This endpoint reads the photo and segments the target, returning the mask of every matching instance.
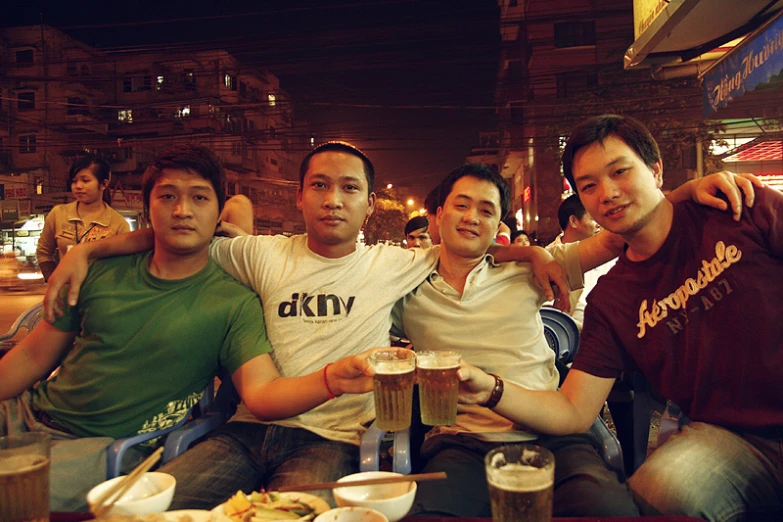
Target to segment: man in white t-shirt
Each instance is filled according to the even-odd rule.
[[[284,419],[259,421],[242,404],[234,418],[204,441],[162,468],[177,478],[177,489],[172,507],[209,508],[223,501],[238,490],[275,489],[284,485],[331,481],[358,470],[358,444],[367,424],[375,417],[371,395],[343,395],[329,362],[374,346],[389,345],[390,313],[394,303],[417,286],[434,267],[438,257],[438,249],[404,249],[382,245],[369,247],[357,244],[357,235],[375,207],[374,170],[370,160],[354,146],[336,141],[314,148],[301,163],[297,204],[308,227],[306,236],[249,236],[214,240],[209,253],[214,261],[234,277],[261,295],[268,334],[274,349],[272,356],[282,377],[322,373],[325,395],[311,397],[309,411]],[[63,260],[49,285],[46,299],[51,309],[62,283],[84,267],[87,256],[102,257],[151,247],[145,231],[124,235],[119,241],[90,243],[90,250],[76,249]],[[552,260],[543,249],[519,249],[515,253]],[[71,281],[70,301],[78,290],[78,278]],[[301,390],[291,389],[291,396],[301,400]],[[324,498],[331,498],[329,491],[323,491]]]
[[[554,240],[547,248],[551,253],[555,246],[581,241],[594,236],[600,231],[600,227],[585,209],[577,195],[573,194],[561,202],[558,211],[558,220],[563,233]],[[583,322],[587,296],[597,283],[599,277],[605,274],[614,266],[615,258],[584,273],[584,286],[580,289],[572,289],[570,296],[571,310],[570,314],[581,328]]]

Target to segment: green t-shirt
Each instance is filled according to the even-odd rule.
[[[79,332],[74,346],[65,356],[57,376],[42,383],[34,392],[34,406],[77,436],[106,436],[120,438],[168,427],[178,422],[199,399],[205,387],[222,366],[231,374],[244,363],[257,356],[271,352],[260,301],[256,294],[237,282],[211,261],[197,274],[181,280],[162,280],[148,273],[148,253],[100,260],[92,264],[80,294],[79,303],[53,325],[60,330]]]

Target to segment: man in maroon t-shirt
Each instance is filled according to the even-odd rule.
[[[609,273],[603,276],[589,296],[580,348],[568,377],[559,392],[534,392],[509,386],[494,411],[543,433],[562,434],[586,431],[601,408],[616,378],[624,370],[640,369],[663,395],[679,405],[692,422],[653,453],[628,481],[643,512],[688,515],[714,520],[782,520],[783,511],[783,392],[783,218],[783,193],[767,188],[758,188],[752,209],[734,208],[734,215],[687,202],[672,205],[662,194],[662,164],[657,144],[645,127],[631,118],[607,115],[588,120],[574,130],[563,153],[563,171],[587,210],[602,227],[623,237],[629,247]],[[482,402],[493,387],[494,379],[472,368],[462,368],[462,402]]]

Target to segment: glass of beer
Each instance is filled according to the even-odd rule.
[[[50,435],[40,432],[30,432],[0,438],[0,519],[4,522],[49,522],[49,497]]]
[[[414,378],[416,366],[416,354],[412,350],[399,348],[391,348],[377,351],[372,354],[369,360],[375,371],[373,384],[377,426],[384,431],[399,431],[410,427],[411,423]]]
[[[554,456],[549,450],[533,444],[513,444],[499,447],[489,452],[485,458],[485,466],[490,496],[493,522],[551,522],[553,506]]]
[[[423,351],[417,353],[417,373],[419,388],[421,419],[424,424],[432,426],[439,425],[450,425],[456,422],[459,382],[457,374],[461,357],[459,353],[448,351]]]

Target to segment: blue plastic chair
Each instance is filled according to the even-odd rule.
[[[184,426],[187,426],[206,416],[215,402],[214,379],[211,379],[198,403],[176,424],[167,428],[116,440],[107,447],[107,480],[121,475],[122,462],[129,449],[137,445],[159,437],[165,436]],[[167,457],[165,448],[162,462],[167,462],[177,454]]]
[[[226,422],[232,416],[241,400],[227,372],[221,372],[220,376],[221,382],[212,404],[207,408],[202,409],[202,415],[169,434],[164,445],[163,462],[167,462],[186,451],[196,440],[204,436]]]
[[[22,329],[25,329],[28,333],[32,331],[42,318],[43,303],[39,303],[27,309],[16,319],[7,332],[0,335],[0,352],[10,350],[15,343],[10,341],[19,334]]]

